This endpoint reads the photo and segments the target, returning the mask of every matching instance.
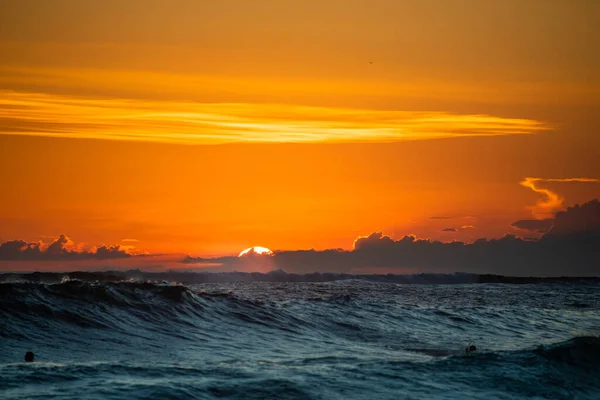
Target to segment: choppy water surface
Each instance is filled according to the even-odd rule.
[[[0,398],[15,399],[54,398],[74,399],[189,398],[296,398],[319,399],[477,398],[486,399],[543,398],[600,398],[600,288],[597,284],[471,285],[404,285],[358,281],[319,283],[264,283],[210,284],[185,286],[144,283],[92,283],[73,281],[54,284],[26,283],[1,283],[0,293]],[[29,350],[36,352],[36,363],[23,363],[23,354]],[[479,351],[465,355],[464,348],[473,342]]]

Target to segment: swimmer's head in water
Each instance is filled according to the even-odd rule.
[[[475,345],[471,345],[466,348],[466,352],[468,353],[476,351],[477,349]]]
[[[33,362],[34,360],[34,353],[30,351],[25,354],[25,361],[28,362]]]

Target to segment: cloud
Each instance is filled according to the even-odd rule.
[[[461,229],[476,229],[476,227],[472,225],[465,225],[461,226]]]
[[[548,232],[547,236],[552,236],[580,234],[600,231],[600,202],[597,200],[593,200],[580,206],[576,205],[565,210],[557,213],[552,227]]]
[[[62,233],[53,243],[51,243],[45,251],[45,255],[46,254],[51,257],[56,256],[60,256],[66,248],[67,246],[71,246],[74,244],[72,240]]]
[[[135,239],[131,239],[128,238],[120,240],[123,242],[140,242],[140,240]]]
[[[367,236],[360,236],[354,241],[353,246],[354,250],[358,250],[375,246],[384,246],[388,245],[394,241],[388,236],[383,235],[383,232],[379,231],[380,232],[375,232]]]
[[[159,142],[185,144],[260,143],[327,143],[390,142],[460,137],[517,135],[541,132],[549,129],[544,123],[534,120],[433,111],[373,110],[277,104],[223,103],[199,103],[176,101],[134,100],[76,97],[14,91],[0,91],[3,107],[0,111],[0,134],[29,135],[56,137]]]
[[[538,201],[536,205],[532,209],[532,213],[536,219],[542,219],[552,217],[556,211],[561,210],[563,206],[564,199],[554,192],[548,189],[538,187],[536,183],[543,182],[550,182],[567,183],[571,182],[592,183],[596,183],[600,180],[593,178],[541,178],[527,177],[519,184],[525,187],[529,188],[535,192],[541,194],[543,198]]]
[[[454,242],[446,243],[417,238],[413,235],[408,235],[396,240],[380,231],[356,238],[352,251],[334,249],[321,251],[313,250],[279,251],[268,257],[273,269],[279,268],[292,273],[331,272],[340,273],[367,272],[372,271],[394,273],[442,273],[465,272],[521,276],[600,276],[600,202],[594,200],[580,206],[570,207],[566,211],[557,213],[552,228],[538,240],[524,239],[511,235],[496,239],[481,238],[472,243]],[[239,261],[237,257],[209,259],[196,259],[188,257],[183,262],[196,265],[209,264],[219,266],[214,271],[231,271],[237,269]]]
[[[178,256],[176,266],[184,265],[207,271],[269,271],[279,269],[294,273],[330,272],[341,273],[397,273],[401,274],[430,272],[437,273],[469,272],[521,276],[600,276],[600,201],[593,200],[580,206],[569,207],[557,213],[552,219],[552,227],[537,240],[509,235],[499,239],[481,238],[470,244],[456,241],[446,243],[418,238],[414,235],[407,235],[397,240],[380,231],[356,238],[352,250],[333,249],[317,250],[276,251],[273,255],[254,254],[249,257],[238,257],[198,258]],[[0,244],[0,262],[22,265],[21,270],[32,269],[26,261],[62,261],[79,260],[75,265],[98,269],[103,265],[125,264],[139,268],[164,268],[150,257],[134,257],[125,246],[101,246],[95,249],[81,250],[65,235],[61,235],[48,246],[42,242],[29,242],[22,240],[12,240]],[[52,263],[52,268],[67,268],[61,263]],[[516,225],[530,225],[517,221]]]
[[[448,227],[441,230],[443,232],[458,232],[458,230],[456,228],[452,227]]]
[[[0,260],[10,260],[15,261],[22,260],[33,261],[37,260],[41,261],[50,260],[74,260],[97,259],[102,260],[106,259],[123,258],[132,256],[127,249],[120,245],[110,246],[105,245],[91,250],[80,250],[80,246],[76,246],[70,238],[62,233],[57,239],[47,246],[42,242],[28,242],[21,240],[14,240],[0,243]]]
[[[448,216],[433,216],[429,218],[432,220],[442,220],[451,219],[454,217]]]
[[[267,272],[275,269],[275,265],[272,260],[273,256],[272,254],[259,254],[255,252],[250,252],[241,257],[237,256],[229,256],[213,258],[196,258],[188,256],[181,262],[188,264],[192,264],[200,268],[205,271],[212,272],[234,271],[245,272]]]
[[[36,258],[42,253],[41,246],[41,242],[29,243],[22,240],[12,240],[0,244],[0,259],[5,260],[17,259],[24,258]]]
[[[549,219],[533,220],[520,220],[512,223],[511,226],[522,230],[526,230],[534,232],[543,233],[548,232],[554,223],[554,219],[548,218]]]

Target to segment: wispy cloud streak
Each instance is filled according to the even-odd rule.
[[[232,103],[202,103],[146,100],[96,99],[46,94],[9,91],[0,91],[0,134],[32,135],[41,136],[160,142],[184,144],[216,144],[242,142],[253,143],[286,142],[299,143],[390,142],[473,136],[490,136],[531,134],[550,129],[544,123],[528,119],[504,118],[486,115],[455,114],[447,112],[388,111],[264,104]]]
[[[560,195],[548,189],[538,187],[536,183],[543,182],[556,182],[565,183],[572,182],[595,183],[600,181],[594,178],[543,178],[527,177],[519,183],[525,187],[529,188],[535,192],[540,194],[544,197],[538,201],[534,207],[532,207],[532,211],[535,218],[542,219],[553,217],[554,213],[562,208],[564,200]]]

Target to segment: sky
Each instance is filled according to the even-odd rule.
[[[103,246],[136,254],[218,257],[234,255],[253,245],[279,250],[352,248],[355,238],[381,232],[397,240],[409,234],[429,240],[472,242],[479,238],[500,238],[509,233],[524,238],[539,238],[544,232],[522,227],[540,226],[553,219],[556,211],[600,197],[600,51],[600,2],[579,0],[483,0],[414,1],[402,0],[222,0],[138,1],[4,0],[0,8],[0,243],[17,240],[49,246],[64,234],[61,246],[80,252],[95,252]]]

